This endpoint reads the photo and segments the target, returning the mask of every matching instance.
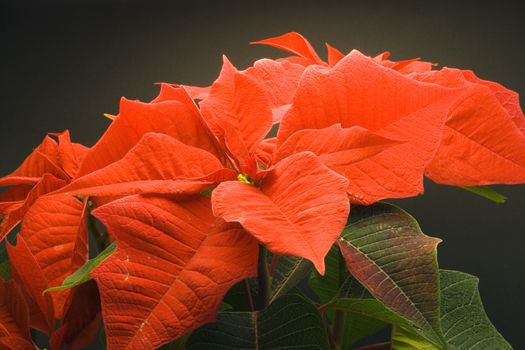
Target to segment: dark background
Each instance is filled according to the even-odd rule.
[[[282,54],[274,49],[247,45],[250,41],[270,37],[294,30],[303,33],[322,53],[325,40],[345,52],[354,47],[371,56],[389,49],[395,59],[422,57],[445,66],[473,69],[480,77],[497,81],[525,95],[523,48],[523,14],[517,7],[501,1],[485,4],[479,2],[367,1],[328,2],[324,1],[191,1],[182,2],[152,1],[39,1],[0,2],[0,155],[0,174],[4,175],[15,168],[48,131],[70,130],[76,141],[92,146],[109,122],[101,114],[117,113],[120,96],[147,101],[155,96],[157,89],[152,83],[162,81],[208,86],[217,75],[221,64],[221,54],[226,54],[237,67],[243,68],[262,56],[276,57]],[[456,188],[427,184],[425,196],[396,202],[415,216],[426,233],[444,239],[439,249],[441,267],[469,272],[481,278],[480,289],[489,317],[501,332],[517,350],[525,344],[522,316],[525,312],[524,274],[525,186],[498,186],[498,190],[510,198],[505,205],[497,205]]]

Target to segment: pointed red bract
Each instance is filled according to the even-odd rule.
[[[212,193],[213,212],[229,222],[238,222],[250,233],[269,248],[269,250],[280,255],[289,255],[303,257],[312,261],[319,272],[324,275],[324,258],[330,248],[342,231],[347,219],[349,207],[346,191],[348,184],[346,179],[322,165],[315,155],[309,152],[303,152],[284,159],[273,167],[265,176],[260,187],[236,181],[222,183]]]
[[[11,270],[13,278],[19,285],[23,286],[26,295],[28,299],[28,304],[33,302],[36,307],[33,312],[39,315],[34,318],[39,324],[34,324],[33,317],[30,319],[31,327],[38,329],[46,334],[50,334],[54,328],[54,308],[52,299],[49,294],[43,294],[43,291],[48,288],[46,277],[39,264],[30,250],[22,236],[17,236],[16,247],[10,244],[6,244],[8,254],[11,265]]]
[[[31,189],[23,200],[16,202],[11,202],[11,205],[0,205],[0,241],[18,224],[28,210],[39,197],[45,194],[56,190],[62,187],[67,183],[64,180],[58,179],[52,175],[46,173],[41,178],[39,182]]]
[[[331,68],[332,67],[337,64],[340,60],[344,58],[345,55],[338,50],[327,43],[324,45],[326,45],[328,56],[328,64]]]
[[[147,133],[122,159],[88,175],[79,178],[61,190],[62,193],[87,195],[92,196],[117,196],[148,193],[183,194],[200,192],[219,181],[235,178],[235,173],[229,169],[225,169],[216,157],[204,150],[187,145],[165,134]]]
[[[186,144],[201,148],[219,157],[220,153],[217,149],[215,142],[193,101],[187,94],[183,88],[164,86],[163,94],[169,94],[169,98],[164,96],[154,102],[146,103],[122,99],[119,115],[112,123],[96,145],[92,147],[85,157],[78,174],[82,176],[106,166],[122,158],[146,133],[153,132],[166,134]]]
[[[364,128],[358,126],[354,126],[349,128],[342,128],[340,124],[335,124],[329,127],[321,129],[306,129],[298,131],[291,135],[277,150],[273,158],[273,162],[277,162],[291,155],[305,151],[309,151],[317,155],[320,161],[325,165],[335,171],[349,178],[351,182],[354,176],[361,175],[353,173],[353,164],[377,154],[394,145],[401,143],[403,141],[393,140],[375,134]]]
[[[78,171],[82,161],[89,149],[87,147],[80,144],[71,142],[70,135],[68,130],[61,133],[53,134],[59,139],[58,148],[58,154],[59,164],[61,168],[67,173],[70,178],[74,178]]]
[[[248,164],[252,154],[271,128],[272,124],[272,114],[269,100],[265,92],[257,82],[239,71],[224,57],[224,63],[219,77],[212,86],[209,97],[200,103],[201,109],[204,116],[221,142],[232,158],[238,162],[237,167],[242,168],[251,167]]]
[[[29,311],[23,295],[18,285],[13,281],[6,282],[0,279],[0,348],[14,350],[33,350],[37,349],[31,339],[29,325]]]
[[[100,290],[104,322],[106,329],[108,350],[154,349],[181,336],[205,323],[213,321],[218,308],[227,290],[237,282],[255,274],[258,254],[257,242],[239,226],[223,223],[212,215],[209,199],[202,196],[178,203],[164,198],[132,196],[111,203],[95,210],[93,214],[101,220],[117,239],[117,249],[114,254],[92,272]]]
[[[454,106],[447,119],[442,141],[437,153],[427,168],[426,175],[438,183],[465,186],[494,184],[501,183],[512,184],[525,182],[525,131],[520,128],[525,119],[520,113],[519,107],[512,99],[513,94],[499,86],[491,86],[481,81],[470,72],[465,73],[461,70],[444,68],[440,71],[435,71],[424,74],[414,75],[415,79],[447,86],[458,87],[465,87],[466,90]]]
[[[292,106],[283,119],[278,136],[279,144],[283,144],[294,132],[304,129],[322,129],[338,123],[345,129],[357,125],[368,129],[381,136],[395,140],[406,141],[354,164],[353,171],[356,175],[350,183],[349,188],[354,202],[368,204],[384,198],[399,198],[417,195],[423,191],[423,171],[434,155],[441,140],[441,135],[449,109],[459,96],[460,91],[441,87],[437,85],[421,83],[390,69],[382,67],[371,59],[354,50],[334,67],[330,69],[313,66],[308,68],[303,75]]]
[[[38,265],[41,272],[42,286],[41,294],[47,288],[60,286],[64,279],[70,275],[86,262],[88,257],[87,224],[87,199],[83,201],[71,196],[63,195],[52,195],[39,198],[25,216],[17,239],[22,238],[33,259]],[[69,290],[50,293],[54,307],[54,317],[58,319],[62,317],[64,303]],[[20,263],[25,264],[17,255],[21,250],[13,250],[10,256],[13,260],[12,265],[20,274],[24,274],[24,266],[19,266]],[[24,280],[29,281],[25,276],[21,276]],[[22,255],[28,253],[24,251]]]
[[[282,50],[288,51],[306,59],[310,60],[311,64],[324,64],[310,44],[302,35],[296,32],[290,32],[280,36],[262,40],[253,42],[250,44],[259,44],[272,46]]]

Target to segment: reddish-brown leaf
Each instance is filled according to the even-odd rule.
[[[29,327],[29,316],[28,307],[23,295],[18,285],[13,281],[6,282],[0,279],[0,348],[12,350],[33,350],[37,349],[33,344],[31,339]]]
[[[201,148],[219,157],[222,155],[218,150],[215,142],[193,101],[187,94],[183,88],[172,87],[164,84],[158,99],[148,103],[122,99],[120,107],[120,114],[112,123],[96,145],[92,147],[85,157],[78,174],[82,176],[104,167],[122,158],[146,133],[153,132],[166,134],[186,144]]]
[[[253,42],[250,44],[259,44],[272,46],[282,50],[290,52],[309,60],[313,64],[324,64],[308,41],[300,34],[296,32],[290,32],[280,36]]]
[[[200,196],[178,203],[165,198],[131,196],[108,204],[95,210],[93,214],[101,220],[116,238],[117,248],[114,254],[92,272],[101,292],[102,309],[109,350],[154,349],[181,336],[205,323],[213,321],[223,296],[232,285],[241,280],[254,275],[256,270],[258,250],[257,242],[239,226],[222,222],[213,216],[208,198]]]
[[[356,175],[349,188],[355,202],[368,204],[384,198],[398,198],[416,195],[423,191],[423,171],[437,150],[448,111],[459,95],[461,91],[441,87],[437,85],[418,82],[393,70],[381,66],[369,58],[354,50],[334,67],[330,69],[314,66],[308,67],[301,79],[292,107],[283,119],[278,136],[279,143],[283,144],[294,132],[304,129],[322,129],[338,123],[344,128],[358,125],[386,138],[406,141],[353,164],[353,171]]]
[[[148,193],[183,194],[199,192],[222,180],[234,178],[236,174],[229,169],[225,169],[217,158],[209,152],[183,143],[165,134],[147,133],[122,159],[97,171],[79,178],[61,190],[62,193],[87,195],[92,196],[117,196]]]
[[[303,257],[312,261],[320,273],[324,274],[324,257],[341,232],[346,222],[349,211],[349,205],[346,191],[348,180],[324,166],[313,153],[303,152],[284,159],[269,170],[262,181],[260,188],[237,181],[223,182],[212,193],[213,210],[215,214],[230,222],[238,222],[255,237],[267,246],[271,251],[280,255],[289,255]]]

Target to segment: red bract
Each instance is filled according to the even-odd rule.
[[[370,205],[384,198],[400,198],[422,194],[424,174],[437,182],[458,185],[525,182],[525,122],[517,94],[493,82],[481,80],[471,72],[452,69],[432,70],[434,64],[418,60],[388,61],[389,52],[370,58],[355,50],[346,55],[327,44],[328,62],[323,61],[304,37],[294,32],[253,43],[273,46],[297,55],[275,60],[261,59],[246,69],[239,71],[224,57],[220,75],[209,89],[161,83],[159,95],[149,103],[122,99],[119,113],[92,149],[70,142],[69,133],[52,134],[33,152],[14,173],[0,179],[0,186],[12,186],[0,195],[0,238],[4,238],[18,223],[22,222],[15,244],[7,243],[13,282],[0,281],[0,348],[32,349],[29,326],[50,335],[53,349],[76,349],[88,345],[96,335],[102,313],[109,349],[154,349],[214,320],[223,297],[235,283],[257,275],[264,278],[264,253],[256,269],[260,244],[276,256],[293,256],[310,260],[319,273],[325,274],[325,258],[347,223],[351,203]],[[90,273],[95,280],[66,291],[43,293],[45,289],[58,286],[88,260],[88,221],[95,232],[95,216],[106,226],[108,237],[116,241],[117,251]]]

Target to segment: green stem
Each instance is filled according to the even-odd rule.
[[[334,327],[334,336],[335,342],[338,348],[342,348],[345,330],[345,329],[347,313],[345,311],[341,310],[337,310],[335,314]]]
[[[259,245],[258,273],[259,301],[258,308],[261,310],[266,308],[269,304],[271,292],[271,280],[267,260],[267,249],[263,245]]]
[[[322,317],[323,321],[327,334],[330,350],[339,350],[335,342],[334,338],[329,322],[328,318],[325,312],[322,312]]]
[[[247,279],[244,279],[243,282],[243,287],[247,302],[248,306],[250,312],[253,312],[255,310],[252,296],[249,283]]]

